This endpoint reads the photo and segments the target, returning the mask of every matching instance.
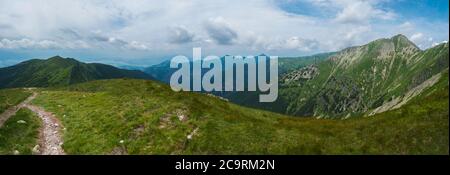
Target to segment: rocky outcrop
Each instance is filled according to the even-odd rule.
[[[282,77],[282,81],[287,84],[289,83],[296,82],[300,82],[310,80],[317,76],[319,73],[319,69],[314,65],[310,65],[297,70],[291,72]]]
[[[307,114],[322,118],[337,117],[343,117],[349,114],[358,113],[364,113],[367,109],[367,105],[364,101],[364,95],[361,87],[360,87],[350,79],[343,77],[336,78],[332,76],[320,92],[319,92],[304,104],[305,107],[309,106],[310,109],[305,108],[299,111],[299,115],[303,115]]]

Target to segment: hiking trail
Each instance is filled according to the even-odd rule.
[[[37,116],[41,119],[42,123],[40,130],[38,145],[33,148],[33,154],[44,155],[66,155],[62,147],[63,141],[61,135],[61,130],[62,126],[59,120],[51,113],[44,110],[43,108],[30,104],[31,101],[35,99],[38,94],[37,92],[33,92],[33,94],[21,103],[6,110],[4,113],[0,114],[0,127],[2,127],[5,121],[7,121],[10,117],[15,115],[17,111],[18,111],[22,108],[27,108],[33,112],[37,114]]]

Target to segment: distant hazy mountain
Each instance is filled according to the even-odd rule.
[[[121,65],[116,67],[119,67],[117,68],[128,70],[133,70],[144,71],[146,67],[135,66],[129,65]]]
[[[144,72],[150,75],[156,79],[162,82],[169,83],[171,75],[177,70],[175,69],[171,69],[170,66],[170,60],[166,60],[159,64],[148,67],[144,69]]]
[[[314,63],[323,61],[335,53],[331,51],[330,53],[326,53],[309,56],[295,57],[283,57],[279,58],[279,73],[282,74]],[[167,83],[169,83],[171,75],[178,69],[170,69],[170,60],[166,60],[158,64],[145,68],[143,71],[158,80]],[[222,65],[224,71],[224,60],[225,56],[221,58]],[[203,73],[209,70],[207,69],[203,69]],[[259,55],[264,55],[263,53]]]
[[[2,68],[0,68],[0,88],[21,87],[36,87],[59,86],[72,84],[94,80],[103,79],[125,78],[146,79],[152,79],[152,77],[140,71],[126,70],[120,69],[109,65],[94,63],[86,64],[88,63],[83,63],[71,58],[64,58],[57,56],[44,60],[35,59],[23,62],[13,66]]]

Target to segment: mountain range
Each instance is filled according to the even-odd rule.
[[[306,57],[288,58],[279,58],[279,85],[279,98],[274,103],[258,103],[258,92],[235,92],[215,93],[235,103],[246,106],[263,109],[286,114],[300,116],[310,116],[330,118],[342,118],[354,116],[372,115],[398,103],[403,103],[412,97],[404,98],[408,94],[418,95],[424,89],[433,85],[436,81],[427,81],[432,78],[436,80],[444,70],[448,70],[448,43],[441,44],[426,50],[421,50],[404,35],[397,35],[391,38],[378,39],[365,45],[352,47],[337,52],[320,54]],[[167,82],[174,70],[169,67],[169,61],[159,64],[143,70],[163,82]]]
[[[258,103],[258,92],[248,92],[211,94],[187,92],[175,92],[165,83],[173,70],[164,62],[146,69],[147,73],[125,70],[102,64],[86,64],[70,58],[53,57],[46,60],[30,60],[13,66],[0,69],[0,154],[40,154],[40,148],[57,148],[67,154],[295,154],[449,154],[448,43],[442,44],[426,50],[421,50],[401,34],[390,38],[376,40],[365,45],[348,48],[338,52],[320,54],[307,57],[279,58],[280,98],[274,103]],[[54,128],[51,137],[45,137],[40,128]],[[42,142],[58,136],[57,142]],[[41,122],[41,118],[47,117],[52,120]],[[40,87],[36,88],[22,88],[18,87]]]
[[[437,81],[444,71],[448,71],[448,43],[444,43],[425,50],[420,49],[404,35],[397,35],[391,38],[379,39],[364,45],[352,47],[336,52],[319,54],[311,56],[279,59],[279,98],[273,103],[258,103],[258,92],[216,92],[212,94],[225,98],[234,103],[245,106],[296,116],[312,116],[320,118],[344,118],[354,116],[367,116],[401,106],[427,88],[432,87]],[[62,58],[57,56],[44,60],[29,60],[13,66],[0,69],[0,88],[23,87],[38,87],[61,86],[102,79],[126,78],[149,79],[155,79],[165,83],[169,83],[170,77],[176,69],[170,69],[170,60],[147,68],[142,71],[121,69],[111,66],[97,63],[89,64],[83,63],[71,58]],[[224,62],[225,56],[220,60]],[[203,69],[203,74],[208,69]]]
[[[91,63],[89,64],[80,62],[72,58],[63,58],[59,56],[55,56],[45,60],[35,59],[29,60],[10,67],[0,68],[0,88],[29,87],[38,87],[61,86],[96,80],[103,79],[125,78],[146,79],[153,79],[152,77],[140,71],[120,69],[109,65],[96,63]]]

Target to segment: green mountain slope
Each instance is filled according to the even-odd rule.
[[[227,94],[226,98],[233,102],[243,105],[298,116],[311,116],[331,118],[340,118],[353,116],[372,115],[405,103],[414,96],[420,94],[423,89],[433,85],[439,77],[441,72],[448,69],[448,42],[423,51],[416,46],[403,35],[398,35],[391,38],[377,40],[362,46],[352,47],[330,55],[328,59],[288,71],[280,76],[279,98],[274,103],[258,103],[258,93],[235,93]]]
[[[126,78],[151,79],[151,76],[139,71],[123,70],[107,65],[94,63],[90,64],[83,63],[71,58],[62,58],[57,56],[44,60],[40,60],[36,59],[23,62],[11,67],[0,68],[0,88],[23,87],[37,87],[60,86],[95,80],[102,79]]]
[[[89,82],[56,89],[42,89],[34,103],[54,113],[62,122],[65,128],[63,149],[70,154],[448,154],[448,79],[443,76],[436,85],[419,99],[415,98],[406,105],[398,109],[368,117],[343,120],[336,120],[305,118],[296,118],[259,110],[242,107],[205,94],[185,92],[174,92],[166,85],[151,81],[131,80],[105,80]]]
[[[424,51],[419,49],[405,37],[401,35],[388,39],[381,39],[362,46],[346,49],[333,56],[328,60],[317,65],[317,75],[310,79],[302,79],[284,82],[281,94],[288,96],[289,105],[286,112],[290,114],[301,115],[311,115],[325,117],[347,116],[364,114],[374,109],[399,97],[405,96],[409,92],[437,74],[448,69],[448,44],[442,44]],[[298,96],[292,96],[291,91],[298,91]],[[421,94],[419,92],[414,95]]]

